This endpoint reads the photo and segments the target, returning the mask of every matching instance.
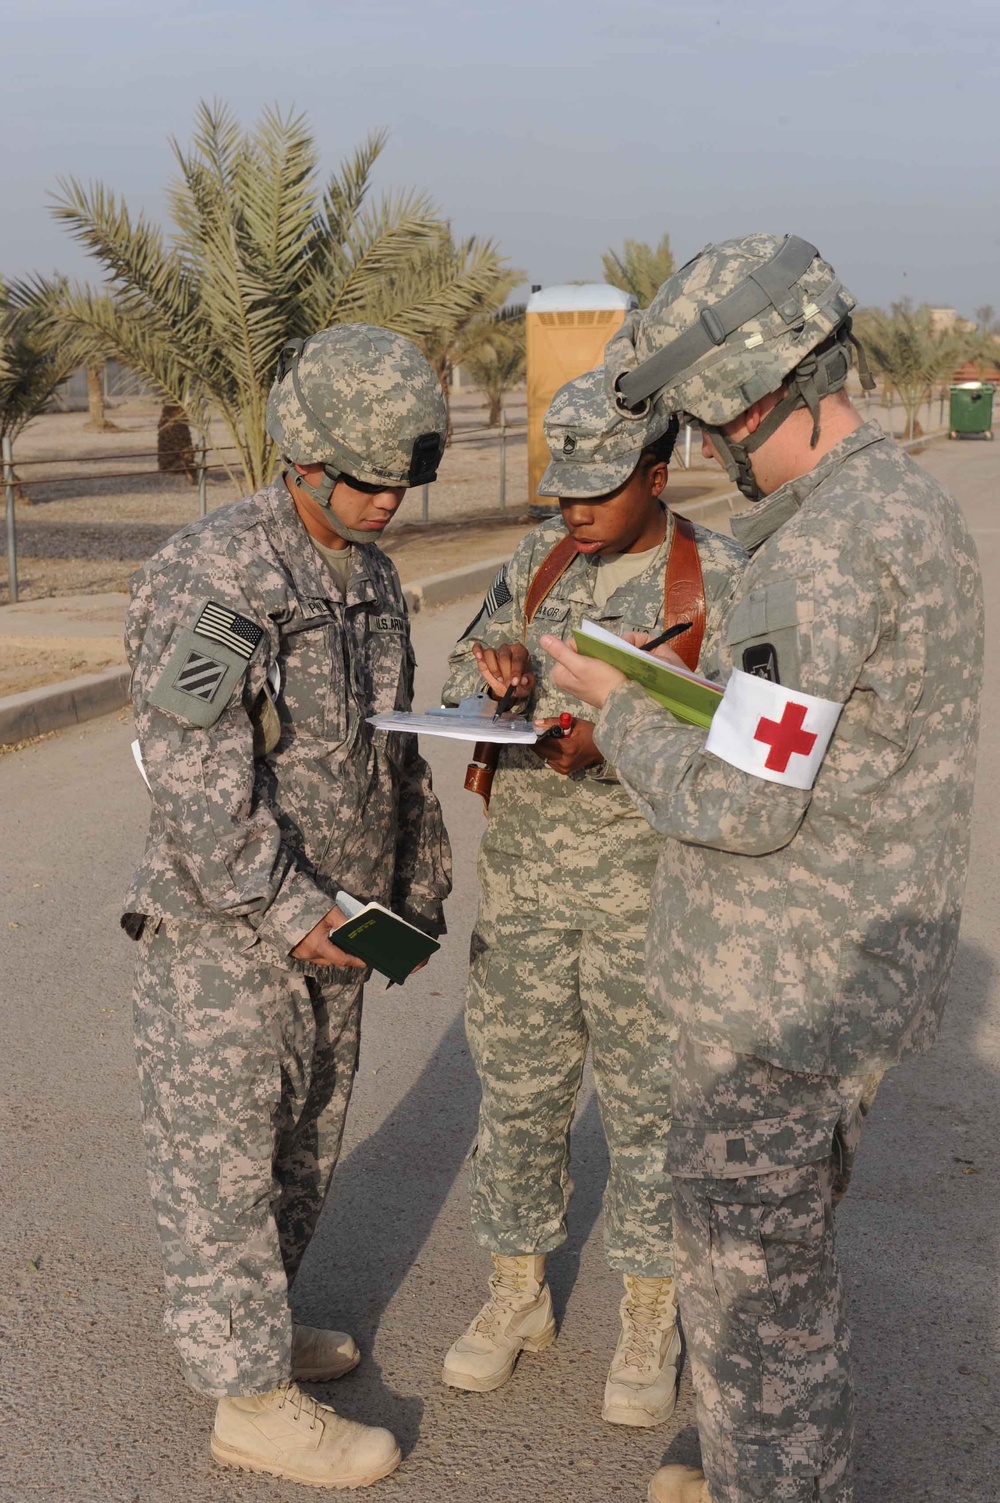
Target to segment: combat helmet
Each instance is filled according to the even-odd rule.
[[[813,245],[795,235],[779,236],[759,233],[707,246],[663,284],[647,310],[632,313],[605,350],[610,394],[623,410],[640,411],[655,397],[672,409],[693,416],[710,434],[738,488],[751,500],[761,499],[749,457],[798,407],[807,406],[813,418],[812,446],[819,440],[819,400],[844,387],[852,362],[852,347],[858,351],[860,377],[866,391],[874,386],[862,349],[853,334],[850,315],[857,302]],[[787,391],[753,434],[739,444],[721,432],[721,427],[785,382]]]
[[[389,488],[429,483],[435,480],[447,433],[447,411],[440,384],[424,355],[411,340],[383,328],[365,324],[340,324],[304,339],[289,339],[283,347],[267,406],[266,427],[285,459],[297,464],[323,464],[326,478],[316,486],[299,482],[327,510],[336,481],[345,476],[364,487]]]
[[[588,372],[564,384],[554,395],[542,423],[551,458],[538,487],[538,495],[565,498],[590,498],[606,495],[624,484],[635,469],[643,450],[665,437],[676,438],[677,418],[660,402],[645,404],[635,414],[609,401],[603,367]]]

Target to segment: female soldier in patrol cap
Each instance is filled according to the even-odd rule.
[[[586,1052],[590,1045],[611,1162],[604,1217],[608,1257],[624,1278],[620,1337],[605,1388],[603,1415],[609,1422],[647,1427],[663,1422],[674,1408],[680,1347],[673,1290],[669,1181],[664,1171],[661,1111],[670,1038],[646,999],[642,956],[650,886],[660,846],[594,743],[592,722],[578,718],[568,735],[542,739],[534,750],[502,750],[480,859],[481,901],[472,946],[467,1028],[482,1086],[479,1139],[473,1162],[473,1230],[494,1258],[488,1302],[445,1357],[443,1379],[449,1385],[483,1392],[506,1382],[521,1351],[536,1351],[553,1341],[555,1329],[544,1269],[546,1255],[563,1243],[569,1193],[568,1138]],[[445,699],[454,701],[485,687],[497,698],[513,682],[518,702],[550,731],[567,701],[554,687],[538,644],[544,630],[566,636],[587,616],[616,633],[690,622],[678,642],[691,667],[711,644],[744,556],[738,545],[670,514],[661,501],[677,426],[661,408],[635,420],[610,406],[600,369],[570,382],[556,394],[544,423],[552,458],[539,490],[560,499],[561,516],[529,533],[494,583],[480,615],[453,652]]]
[[[447,421],[438,381],[414,344],[381,328],[346,324],[287,345],[268,406],[267,426],[284,462],[271,486],[178,532],[134,578],[126,629],[139,748],[152,799],[149,839],[126,902],[125,926],[137,940],[136,1033],[149,1172],[165,1265],[166,1321],[191,1386],[218,1401],[211,1451],[224,1464],[330,1487],[359,1487],[393,1471],[401,1456],[392,1434],[342,1419],[296,1385],[339,1377],[360,1360],[350,1335],[293,1325],[287,1292],[314,1230],[338,1153],[357,1058],[363,966],[327,937],[343,918],[333,901],[338,890],[387,903],[433,934],[443,929],[442,900],[450,889],[450,851],[429,774],[413,739],[371,732],[369,714],[409,708],[414,665],[403,596],[394,566],[375,545],[410,485],[434,480]]]

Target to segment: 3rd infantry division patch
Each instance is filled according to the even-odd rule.
[[[206,702],[211,702],[226,674],[227,665],[197,652],[190,652],[174,683],[174,687],[186,693],[191,694]]]

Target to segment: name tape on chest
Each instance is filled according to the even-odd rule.
[[[843,708],[841,704],[789,689],[758,676],[734,669],[713,718],[704,749],[743,771],[766,780],[805,790],[812,789]]]

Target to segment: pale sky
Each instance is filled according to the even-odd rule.
[[[0,272],[40,270],[95,276],[95,268],[47,213],[45,196],[62,173],[103,181],[158,218],[172,166],[167,137],[188,141],[198,98],[225,99],[248,124],[266,103],[307,112],[328,168],[373,128],[388,127],[392,137],[378,169],[377,186],[427,189],[459,233],[490,235],[535,284],[601,277],[600,253],[628,236],[655,241],[668,230],[679,263],[708,241],[757,230],[793,231],[815,242],[862,302],[885,304],[901,295],[971,311],[981,303],[1000,305],[1000,7],[995,0],[844,0],[825,8],[805,0],[662,0],[658,5],[632,0],[466,0],[267,0],[160,0],[7,0],[2,36],[3,149],[0,158]]]

